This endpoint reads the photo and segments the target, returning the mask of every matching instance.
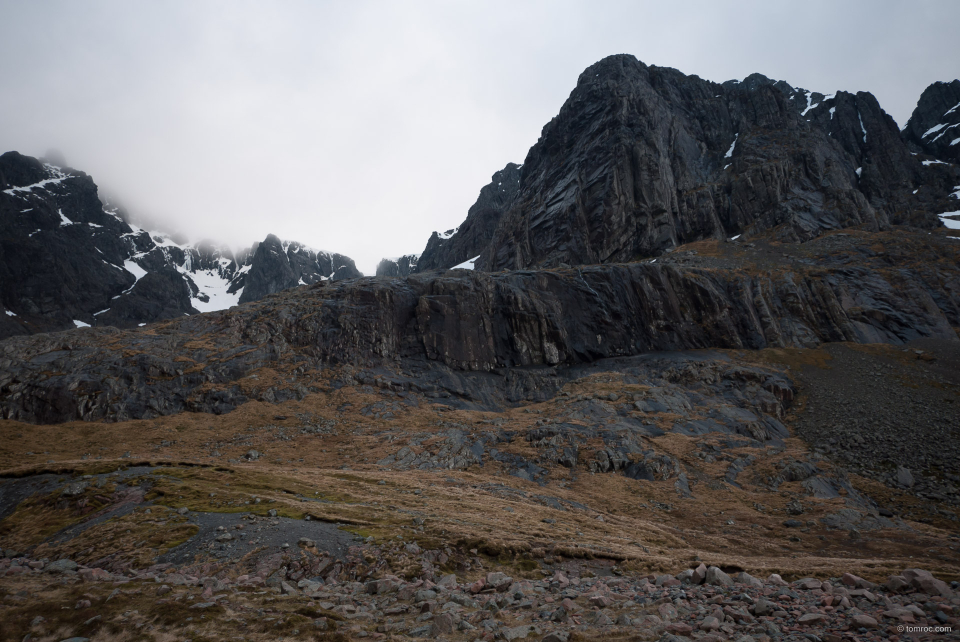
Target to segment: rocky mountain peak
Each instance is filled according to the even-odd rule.
[[[339,279],[360,276],[351,259],[338,254],[317,253],[298,243],[281,241],[271,234],[263,243],[237,253],[208,239],[195,245],[169,234],[149,231],[132,224],[123,210],[101,199],[94,180],[83,172],[51,164],[12,151],[0,156],[0,298],[0,337],[77,327],[104,325],[132,327],[163,319],[229,308],[241,301],[251,301],[281,289],[326,278]],[[248,272],[255,274],[250,292],[245,286]]]
[[[615,55],[588,67],[558,114],[546,126],[525,160],[522,184],[476,264],[479,269],[493,270],[630,260],[658,255],[683,243],[705,238],[768,234],[782,240],[803,241],[845,226],[878,231],[894,223],[936,227],[950,177],[936,175],[909,152],[894,121],[867,92],[819,94],[756,74],[720,85],[668,68],[649,66],[628,55]],[[923,183],[935,185],[926,199],[916,193]]]
[[[916,149],[932,156],[939,160],[960,163],[960,80],[956,79],[950,82],[936,82],[927,87],[922,94],[914,111],[904,129],[904,136]]]

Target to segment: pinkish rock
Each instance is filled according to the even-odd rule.
[[[109,581],[113,579],[113,576],[106,570],[99,568],[85,568],[78,571],[79,575],[85,582],[104,581]]]
[[[714,631],[718,630],[720,626],[720,621],[715,617],[711,616],[707,616],[701,621],[699,625],[699,629],[707,632]]]
[[[733,579],[719,568],[711,565],[707,570],[705,581],[706,584],[718,586],[732,587],[734,583]]]
[[[608,607],[613,604],[613,600],[607,596],[599,595],[594,595],[589,600],[591,604],[600,608],[604,608]]]
[[[449,574],[443,576],[437,583],[438,587],[450,590],[456,589],[458,585],[457,578],[455,574]]]
[[[852,619],[852,623],[855,627],[860,628],[875,629],[880,627],[876,619],[865,614],[857,614]]]
[[[658,611],[662,619],[667,620],[672,620],[677,618],[677,613],[676,609],[673,604],[665,603],[658,606]]]
[[[863,581],[861,577],[848,573],[844,573],[841,579],[841,581],[844,585],[856,588],[859,588],[858,583]]]
[[[797,621],[800,625],[809,625],[818,624],[824,622],[828,619],[826,615],[821,613],[807,613],[800,616]]]
[[[952,596],[952,592],[946,583],[934,577],[930,572],[919,569],[907,569],[901,574],[910,584],[916,591],[924,593],[928,595],[939,595],[943,597],[948,597]]]
[[[435,638],[441,635],[446,635],[454,632],[456,624],[454,617],[451,613],[444,613],[434,618],[432,623],[430,632],[432,637]]]
[[[687,636],[694,630],[691,626],[685,623],[680,622],[676,622],[670,624],[666,626],[666,631],[676,634],[681,635]]]
[[[767,578],[767,583],[771,584],[775,586],[787,586],[787,584],[782,578],[779,574],[772,574]]]
[[[882,616],[890,618],[897,619],[902,622],[909,623],[915,622],[914,614],[908,609],[900,607],[896,607],[882,612]]]
[[[820,589],[822,585],[820,581],[813,578],[806,578],[799,580],[795,583],[798,588],[805,590],[809,590]]]
[[[902,576],[896,575],[894,576],[890,576],[885,584],[888,591],[895,592],[900,592],[907,588],[911,584]]]
[[[504,591],[513,583],[513,578],[501,572],[492,572],[487,574],[485,581],[485,585],[500,592]]]
[[[696,585],[703,584],[706,578],[707,568],[702,562],[698,567],[693,570],[693,573],[690,579],[691,583]]]
[[[474,594],[478,593],[483,590],[485,584],[482,578],[475,582],[470,585],[467,589],[470,593]]]

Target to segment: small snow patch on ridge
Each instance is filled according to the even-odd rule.
[[[5,313],[8,316],[12,317],[16,317],[17,315],[13,312],[9,310],[6,310]]]
[[[474,270],[476,261],[480,255],[477,256],[453,267],[452,269],[461,269]]]
[[[947,217],[954,217],[952,216],[960,217],[960,210],[952,212],[945,212],[938,215],[940,219],[948,229],[960,230],[960,220],[953,219]]]
[[[90,325],[81,321],[77,320],[73,320],[73,322],[77,328],[87,328],[91,327]]]
[[[72,225],[75,224],[71,220],[62,213],[62,208],[58,212],[60,216],[61,220],[60,227]]]

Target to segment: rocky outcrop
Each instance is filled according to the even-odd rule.
[[[416,271],[419,255],[405,255],[397,258],[386,258],[381,260],[376,269],[376,276],[401,277],[405,277]]]
[[[103,205],[93,179],[80,171],[54,165],[10,151],[0,156],[0,310],[0,337],[73,328],[79,324],[133,327],[154,321],[231,307],[244,295],[244,300],[254,300],[283,288],[327,278],[338,279],[360,276],[352,260],[342,255],[312,252],[300,245],[268,237],[265,247],[237,253],[206,240],[196,245],[176,241],[168,235],[148,232],[128,223],[129,217],[119,208]],[[281,246],[283,257],[277,257],[270,250]]]
[[[416,272],[452,268],[478,256],[487,247],[506,208],[512,203],[520,184],[521,167],[513,163],[508,163],[504,168],[493,175],[490,183],[482,188],[477,200],[469,210],[466,219],[458,228],[441,233],[434,231],[417,263]]]
[[[477,263],[477,269],[492,270],[625,261],[658,255],[673,247],[693,240],[770,233],[781,240],[805,241],[826,231],[849,227],[875,231],[897,222],[936,228],[938,205],[914,193],[924,182],[933,182],[938,200],[948,196],[947,184],[960,176],[952,166],[944,177],[909,153],[894,122],[869,93],[823,95],[796,89],[756,74],[742,82],[714,83],[667,68],[645,65],[627,54],[604,59],[586,70],[557,117],[547,124],[525,161],[518,191]]]
[[[903,132],[905,137],[916,149],[942,161],[960,163],[960,79],[949,82],[935,82],[925,89]]]
[[[500,389],[515,388],[514,396],[553,394],[524,378],[524,367],[554,368],[655,351],[719,348],[812,347],[827,341],[900,343],[925,336],[956,341],[953,326],[960,326],[960,245],[954,240],[924,233],[899,232],[895,234],[829,235],[804,245],[802,260],[772,269],[739,268],[753,251],[747,248],[723,262],[704,259],[701,265],[680,260],[497,274],[463,271],[412,275],[405,279],[355,279],[284,291],[247,307],[175,320],[160,332],[124,332],[105,329],[15,338],[0,343],[0,417],[43,422],[76,419],[124,419],[185,411],[226,412],[251,397],[270,401],[305,395],[310,381],[295,375],[330,364],[422,364],[416,367],[437,386],[469,399],[473,376],[483,383],[500,374]],[[258,388],[246,375],[264,366],[292,373],[287,385]]]
[[[299,285],[309,285],[322,280],[338,280],[362,276],[351,258],[342,255],[313,250],[296,242],[282,241],[274,235],[270,235],[254,249],[249,271],[244,275],[243,291],[239,298],[239,304],[258,300],[268,295]]]

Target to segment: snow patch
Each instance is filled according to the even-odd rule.
[[[441,240],[446,240],[450,238],[458,232],[459,226],[451,230],[448,230],[444,232],[436,232]]]
[[[831,107],[829,111],[830,117],[831,121],[832,120],[836,111],[836,107],[834,106],[835,107]]]
[[[200,312],[210,312],[224,310],[239,304],[242,289],[232,293],[227,292],[231,282],[223,277],[217,272],[213,270],[200,270],[188,274],[183,267],[178,270],[190,278],[198,288],[198,294],[204,294],[209,299],[205,302],[198,298],[191,298],[191,305]]]
[[[927,130],[922,136],[922,139],[946,127],[946,123],[941,123]]]
[[[953,212],[946,212],[938,214],[940,219],[948,229],[960,230],[960,220],[956,220],[947,217],[956,216],[960,217],[960,210]]]
[[[61,220],[60,227],[66,226],[73,225],[74,223],[62,213],[62,209],[58,210]]]
[[[859,167],[855,170],[858,177],[859,179],[862,175],[862,167]]]
[[[731,144],[724,157],[727,158],[731,158],[732,156],[738,139],[739,133],[737,133],[734,140]]]
[[[959,108],[960,108],[960,103],[959,103],[953,107],[943,114],[943,116],[946,116],[953,112]]]
[[[15,187],[5,190],[4,193],[15,197],[17,192],[23,192],[32,193],[32,189],[46,189],[46,185],[55,185],[60,184],[62,180],[70,176],[57,170],[55,172],[55,178],[45,179],[30,185]]]
[[[861,128],[863,135],[863,142],[866,143],[867,141],[867,132],[863,124],[861,115],[859,111],[858,112],[858,118]]]
[[[133,261],[128,259],[129,260],[125,260],[123,265],[124,269],[132,274],[136,279],[135,283],[148,273],[143,268]]]
[[[731,242],[732,241],[736,240],[740,238],[741,234],[737,234],[736,236],[730,238]]]
[[[5,312],[7,316],[14,317],[18,316],[13,312],[8,310],[7,310]]]
[[[481,255],[477,255],[477,256],[451,268],[452,269],[462,269],[473,270],[475,267],[475,263],[478,258]]]
[[[820,103],[815,104],[811,104],[812,102],[812,92],[807,92],[806,96],[807,98],[807,106],[801,114],[801,117],[805,115],[812,109],[817,107]]]
[[[97,316],[104,313],[109,311],[111,309],[109,308],[102,310],[97,312],[93,314],[93,316]]]
[[[73,320],[74,325],[75,324],[76,328],[87,328],[91,327],[90,325],[81,321],[77,320]]]
[[[937,136],[933,138],[930,142],[931,143],[935,142],[945,135],[952,129],[956,127],[960,126],[960,122],[956,124],[950,125],[941,131]]]
[[[922,162],[923,165],[926,166],[937,164],[949,164],[945,162],[938,160],[927,160]]]

